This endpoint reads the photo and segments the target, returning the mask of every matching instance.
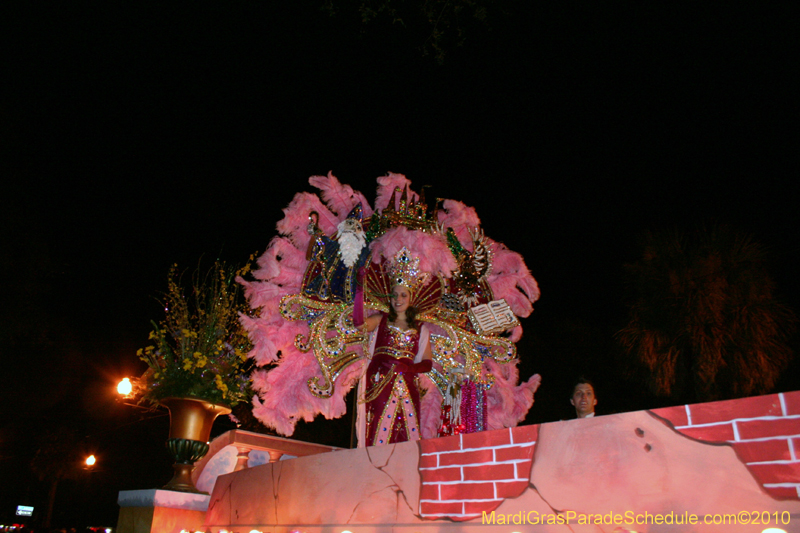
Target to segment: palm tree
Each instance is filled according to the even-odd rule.
[[[48,483],[48,494],[47,505],[42,527],[46,529],[50,528],[57,489],[60,481],[66,479],[74,479],[81,473],[78,466],[80,459],[77,450],[79,440],[74,430],[63,426],[45,433],[41,444],[31,462],[31,468],[39,479]]]
[[[774,283],[766,271],[765,250],[748,235],[737,234],[722,225],[684,235],[678,233],[646,234],[643,257],[625,268],[631,294],[628,324],[616,335],[624,352],[642,374],[651,391],[657,395],[688,401],[705,401],[765,393],[772,389],[793,355],[788,343],[796,321],[792,311],[778,302],[774,295]]]

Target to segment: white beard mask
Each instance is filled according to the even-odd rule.
[[[338,239],[340,250],[340,254],[345,265],[349,268],[353,267],[356,263],[366,243],[366,237],[359,221],[352,218],[348,218],[339,223],[337,227],[338,231]]]

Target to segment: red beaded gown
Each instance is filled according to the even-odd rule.
[[[364,398],[366,405],[366,445],[378,445],[419,439],[419,392],[415,378],[420,366],[414,364],[420,345],[420,332],[416,329],[403,330],[389,324],[385,314],[375,332],[374,351],[366,373],[366,387]]]

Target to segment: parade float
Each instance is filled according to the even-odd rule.
[[[312,421],[316,415],[337,419],[346,413],[345,395],[361,380],[357,403],[362,426],[370,413],[363,413],[367,388],[364,379],[371,355],[369,337],[352,323],[355,294],[361,289],[367,312],[387,312],[395,275],[414,281],[413,297],[419,321],[428,327],[433,369],[416,375],[408,388],[418,388],[421,401],[419,428],[422,439],[516,426],[529,410],[541,378],[537,375],[518,385],[516,343],[523,333],[517,317],[528,317],[540,292],[522,257],[483,233],[475,210],[453,199],[425,199],[424,191],[418,194],[404,175],[390,174],[379,179],[374,207],[362,194],[341,183],[332,174],[309,178],[320,194],[298,193],[287,207],[267,250],[259,259],[253,282],[240,279],[255,316],[241,317],[254,345],[251,355],[260,369],[253,374],[253,384],[258,393],[252,413],[267,426],[290,437],[298,420]]]
[[[249,354],[255,364],[253,414],[284,437],[234,430],[217,437],[191,476],[196,486],[211,496],[163,491],[121,492],[119,533],[246,533],[509,532],[513,531],[630,533],[699,532],[786,533],[800,530],[800,391],[531,425],[517,426],[531,406],[540,378],[537,374],[518,385],[516,343],[523,333],[517,317],[528,317],[540,291],[520,256],[482,233],[476,211],[455,200],[428,200],[401,174],[379,178],[375,204],[331,175],[309,179],[320,192],[296,194],[251,279],[240,279],[252,310],[240,316],[253,347]],[[393,304],[388,297],[398,281],[412,290],[420,321],[428,328],[432,368],[413,372],[418,360],[409,361],[401,373],[410,372],[399,389],[416,387],[421,397],[417,438],[348,449],[308,444],[290,438],[298,421],[340,417],[354,407],[362,426],[367,424],[369,391],[383,382],[367,383],[374,342],[354,321],[354,305],[363,297],[364,313],[386,313]],[[407,417],[409,412],[394,410],[390,418]],[[354,404],[345,400],[356,389]]]

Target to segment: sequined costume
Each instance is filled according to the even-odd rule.
[[[420,430],[419,425],[420,399],[415,377],[421,372],[430,370],[430,362],[414,362],[420,358],[428,337],[427,328],[411,329],[404,331],[388,323],[387,315],[383,315],[380,324],[374,331],[372,357],[367,370],[362,400],[365,404],[365,445],[378,445],[419,439]]]
[[[254,313],[240,317],[254,345],[250,355],[259,368],[253,372],[254,416],[283,435],[291,436],[299,419],[309,421],[319,414],[331,419],[345,415],[347,404],[345,397],[358,380],[359,446],[366,446],[366,415],[367,371],[377,376],[383,355],[376,355],[369,342],[377,339],[380,317],[370,318],[366,328],[356,320],[356,294],[362,269],[365,311],[387,313],[391,308],[390,295],[397,284],[409,288],[419,334],[414,365],[432,361],[436,367],[422,375],[401,372],[401,383],[409,392],[409,404],[400,404],[402,419],[420,417],[416,431],[403,425],[403,438],[434,438],[446,421],[455,433],[512,427],[525,417],[539,382],[538,375],[518,385],[516,342],[523,330],[504,319],[529,316],[540,290],[520,255],[484,235],[475,209],[449,198],[430,203],[413,190],[407,177],[393,173],[379,178],[374,202],[331,175],[310,177],[309,183],[319,191],[296,193],[277,225],[277,232],[249,280],[239,278]],[[393,376],[388,390],[372,390],[371,408],[386,402],[397,381]],[[443,402],[452,408],[447,420],[442,420]],[[404,405],[414,406],[414,417],[405,417]],[[416,406],[416,391],[427,391]],[[400,440],[392,425],[392,441]],[[495,313],[500,303],[507,312]]]

